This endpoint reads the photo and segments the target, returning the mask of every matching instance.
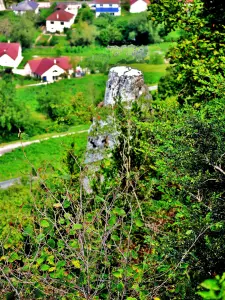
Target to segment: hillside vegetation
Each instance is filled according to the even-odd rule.
[[[146,47],[142,47],[133,61],[122,63],[142,69],[147,82],[159,84],[158,91],[153,93],[151,101],[140,99],[129,109],[118,100],[115,106],[108,108],[96,107],[104,92],[109,60],[117,56],[110,55],[103,60],[101,55],[89,55],[81,61],[88,64],[92,74],[85,78],[55,83],[40,90],[31,90],[31,105],[25,98],[26,109],[36,111],[48,117],[49,121],[59,126],[69,126],[80,120],[87,120],[92,116],[101,122],[108,112],[115,116],[118,142],[110,154],[97,164],[87,165],[84,160],[86,144],[84,136],[77,135],[56,140],[49,140],[37,146],[32,146],[25,151],[34,164],[35,181],[0,192],[1,197],[0,210],[1,217],[0,228],[0,296],[9,299],[117,300],[211,299],[224,299],[225,257],[225,154],[225,135],[224,62],[225,4],[218,0],[195,0],[189,5],[186,1],[154,0],[144,18],[140,15],[133,34],[128,12],[124,17],[124,27],[121,18],[113,20],[109,15],[97,21],[86,11],[79,12],[78,33],[71,32],[71,41],[75,46],[83,40],[83,31],[96,26],[110,46],[105,51],[116,51],[115,46],[121,42],[121,35],[127,38],[137,37],[137,43],[146,33],[146,28],[154,27],[157,31],[147,33]],[[23,114],[18,105],[18,95],[23,98],[26,92],[24,87],[17,93],[7,77],[2,83],[2,108],[14,112],[5,127],[2,115],[0,119],[3,134],[11,133],[14,123],[20,126]],[[164,31],[164,35],[178,29],[182,32],[176,44],[172,44],[166,55],[169,68],[165,75],[164,63],[156,69],[148,67],[162,59],[160,52],[146,61],[149,39],[159,35],[160,26]],[[22,160],[21,149],[6,155],[15,161],[15,170],[8,166],[17,174],[17,161]],[[44,146],[50,150],[48,156],[40,155]],[[92,45],[100,41],[98,35],[91,38]],[[116,35],[108,36],[112,27],[117,29]],[[24,164],[20,171],[30,172]],[[6,159],[4,173],[10,160]],[[126,59],[131,59],[129,50]],[[89,182],[90,186],[89,193],[86,187]],[[47,165],[45,158],[52,163]],[[85,21],[89,27],[80,23]]]

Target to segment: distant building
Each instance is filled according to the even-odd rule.
[[[118,0],[97,0],[95,1],[96,9],[96,17],[104,13],[107,13],[114,16],[120,16],[121,14],[121,10],[120,1]]]
[[[16,15],[21,15],[27,12],[31,11],[38,15],[39,11],[39,4],[37,2],[30,0],[26,0],[12,6],[12,9]]]
[[[78,12],[78,11],[81,7],[82,5],[78,3],[74,2],[75,3],[71,2],[68,2],[64,3],[58,3],[56,7],[56,10],[63,10],[70,13],[74,14],[76,16]]]
[[[22,55],[22,49],[20,44],[18,43],[13,43],[7,42],[9,43],[0,43],[0,66],[4,67],[17,68],[23,58]]]
[[[70,77],[73,73],[72,65],[71,65],[68,57],[62,57],[58,58],[46,58],[31,60],[26,64],[24,69],[25,71],[25,75],[27,75],[38,78],[46,82],[53,82],[56,80],[60,79],[64,74],[68,77]]]
[[[150,1],[148,0],[130,0],[130,13],[138,13],[142,12],[147,11],[148,7],[148,6],[150,3]]]
[[[59,9],[52,13],[46,20],[46,31],[49,32],[53,33],[58,32],[63,32],[64,30],[64,28],[70,28],[73,24],[75,19],[75,15],[64,10],[63,9]]]

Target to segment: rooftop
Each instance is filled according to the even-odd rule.
[[[46,20],[53,21],[64,21],[66,22],[71,20],[74,16],[74,14],[72,14],[66,11],[59,9],[61,10],[57,10],[50,15]]]
[[[26,1],[23,1],[17,4],[12,6],[12,9],[15,11],[31,11],[36,9],[39,5],[37,2],[29,0],[24,0]]]
[[[14,60],[16,60],[16,59],[18,56],[20,45],[19,43],[0,43],[0,57],[1,57],[5,54],[6,54]]]
[[[29,64],[32,71],[34,73],[40,76],[41,76],[47,71],[54,65],[56,65],[66,71],[71,69],[72,67],[69,61],[69,58],[67,57],[61,57],[59,58],[45,58],[33,60],[28,61],[28,65]]]

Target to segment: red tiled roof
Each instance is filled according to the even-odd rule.
[[[70,13],[63,10],[58,10],[54,12],[45,20],[56,21],[70,21],[74,16],[74,15]]]
[[[71,63],[70,65],[68,57],[61,57],[59,58],[45,58],[37,60],[32,60],[28,61],[28,65],[29,64],[32,71],[32,73],[34,73],[40,76],[41,76],[47,71],[54,65],[56,65],[66,71],[72,68]]]
[[[138,1],[139,0],[130,0],[130,5],[132,5]],[[150,2],[149,0],[148,0],[141,0],[147,3],[149,6]]]
[[[0,43],[0,57],[1,57],[5,54],[6,54],[14,60],[16,60],[16,59],[18,56],[20,45],[19,43]]]
[[[98,4],[120,4],[120,0],[96,0],[95,3]]]
[[[64,10],[68,7],[66,6],[68,5],[61,3],[56,6],[56,10],[62,10],[60,9]]]

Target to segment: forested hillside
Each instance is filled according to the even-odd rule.
[[[153,0],[147,12],[152,25],[162,24],[166,33],[179,29],[183,32],[177,43],[168,50],[166,57],[169,61],[168,71],[159,81],[158,91],[152,93],[152,99],[141,99],[128,108],[119,98],[113,107],[105,108],[100,106],[91,112],[98,121],[107,121],[106,115],[110,113],[116,121],[118,142],[110,155],[93,167],[93,174],[90,178],[91,192],[86,191],[83,184],[87,171],[84,141],[72,142],[70,148],[62,155],[59,166],[48,165],[48,173],[44,167],[32,170],[39,178],[31,183],[27,194],[24,189],[16,187],[1,192],[0,257],[0,294],[3,299],[92,299],[145,300],[188,299],[225,299],[225,121],[225,40],[225,5],[221,1],[195,0],[189,4],[185,1],[163,0]],[[14,91],[6,80],[3,84],[8,88],[3,103],[12,98]],[[90,113],[85,105],[82,109],[82,118],[88,118]],[[5,135],[15,121],[12,117],[3,131]],[[41,102],[45,90],[39,94],[39,102],[45,110],[50,109]],[[79,109],[74,107],[75,117],[79,117]],[[7,205],[13,207],[10,214],[6,212]],[[62,109],[56,96],[58,110]],[[13,114],[17,122],[22,119]],[[94,87],[89,89],[91,98]],[[102,79],[101,92],[105,88]],[[71,103],[65,106],[68,112]]]

